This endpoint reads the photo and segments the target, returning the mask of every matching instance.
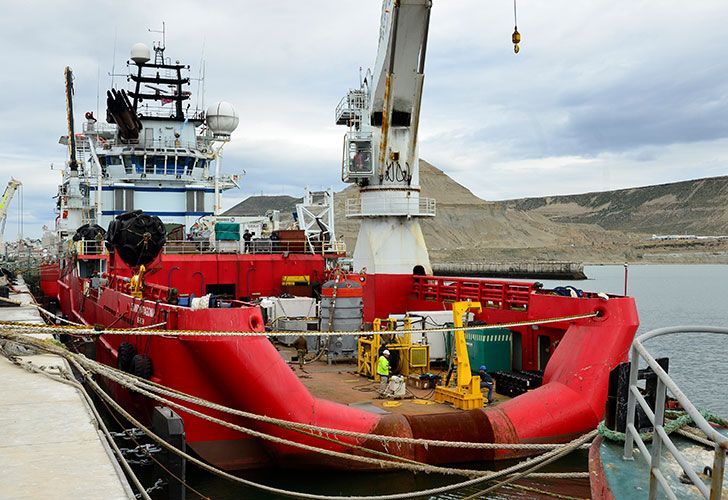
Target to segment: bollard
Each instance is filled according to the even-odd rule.
[[[186,462],[184,458],[165,449],[159,455],[159,460],[170,472],[166,471],[155,462],[154,472],[156,477],[163,477],[166,481],[166,497],[170,500],[184,500],[186,492],[184,484],[185,480]],[[153,413],[152,426],[154,433],[179,450],[185,452],[185,440],[184,425],[182,419],[170,408],[156,406]]]

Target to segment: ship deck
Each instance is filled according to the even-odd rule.
[[[397,399],[378,397],[379,383],[358,374],[356,362],[339,362],[328,364],[325,359],[306,364],[302,370],[297,361],[291,361],[296,358],[296,352],[292,347],[278,346],[281,354],[294,372],[314,396],[355,407],[378,414],[426,414],[456,412],[463,411],[448,404],[438,403],[433,400],[434,389],[419,389],[408,385],[405,397]],[[493,404],[487,406],[494,406],[510,398],[493,392]],[[430,372],[446,377],[445,368],[440,369],[433,367]]]
[[[650,466],[640,454],[639,449],[635,449],[633,460],[623,460],[624,442],[613,442],[599,437],[593,442],[590,452],[590,470],[593,478],[592,493],[597,497],[596,491],[603,492],[607,491],[616,499],[648,498],[650,475]],[[663,446],[660,469],[668,482],[674,495],[680,499],[692,499],[703,497],[697,487],[690,483],[681,481],[682,469],[672,454]],[[693,466],[694,471],[698,473],[706,486],[710,487],[710,478],[703,473],[705,466],[713,466],[713,452],[702,445],[674,434],[670,437],[677,448]],[[726,491],[728,491],[728,476],[724,476],[722,498],[726,498]],[[721,434],[728,435],[728,429],[720,429]],[[663,493],[658,493],[658,498],[664,498]],[[652,446],[648,442],[648,449]]]

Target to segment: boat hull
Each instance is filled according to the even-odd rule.
[[[59,281],[62,309],[69,318],[85,323],[128,328],[164,323],[170,334],[141,335],[130,332],[100,335],[95,352],[99,361],[116,368],[120,342],[127,342],[151,359],[153,370],[152,381],[201,398],[243,411],[318,426],[379,435],[475,442],[506,443],[564,442],[595,427],[603,415],[609,371],[625,359],[638,324],[634,300],[622,296],[606,300],[590,293],[581,298],[561,297],[535,290],[532,284],[415,276],[396,278],[407,291],[388,307],[409,310],[444,310],[457,300],[478,300],[487,306],[476,317],[490,324],[519,321],[523,325],[510,327],[521,335],[524,370],[545,368],[543,386],[492,408],[432,415],[379,415],[312,396],[266,336],[209,336],[204,331],[262,331],[263,320],[258,307],[195,310],[163,302],[135,299],[119,288],[88,289],[87,281],[71,272]],[[336,459],[292,445],[260,439],[177,409],[184,421],[188,445],[207,461],[224,469],[240,469],[279,465],[303,467],[368,468],[372,465]],[[250,419],[228,415],[193,405],[194,409],[229,422],[283,439],[330,450],[362,454],[350,445],[361,445],[385,451],[380,443],[347,437],[331,442]],[[390,453],[433,464],[513,458],[525,453],[508,450],[464,450],[410,445],[388,449]],[[108,384],[113,396],[136,414],[147,418],[155,403],[114,384]],[[383,288],[377,277],[363,276],[366,294],[378,294],[381,305],[394,288]],[[581,319],[566,319],[535,327],[530,321],[596,313],[600,316]],[[540,337],[546,338],[552,351],[545,360],[538,348]],[[175,335],[174,331],[197,331],[191,336]],[[378,313],[389,313],[382,304]]]

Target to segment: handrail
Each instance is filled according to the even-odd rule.
[[[628,402],[627,427],[623,456],[623,460],[633,460],[634,443],[639,448],[644,458],[650,465],[650,482],[649,499],[655,499],[657,495],[657,483],[661,486],[665,494],[671,499],[676,497],[659,468],[663,444],[671,453],[695,486],[699,489],[703,496],[712,500],[721,498],[726,454],[728,447],[728,438],[713,428],[645,348],[642,343],[655,337],[679,333],[711,333],[728,335],[728,328],[704,326],[679,326],[662,328],[650,331],[634,339],[631,350],[630,385]],[[706,486],[670,439],[663,428],[666,393],[667,388],[692,419],[696,426],[706,434],[707,438],[715,443],[711,488]],[[637,383],[640,357],[644,360],[657,376],[656,400],[654,414],[637,387]],[[653,438],[652,448],[649,452],[634,424],[637,402],[643,408],[655,430]]]
[[[168,254],[209,254],[213,253],[220,254],[226,253],[249,254],[283,254],[287,253],[300,254],[318,254],[322,255],[333,254],[346,254],[346,246],[344,242],[336,242],[317,240],[289,240],[255,239],[247,243],[243,240],[225,241],[217,241],[213,244],[208,240],[167,240],[163,251]]]
[[[103,255],[107,255],[108,253],[105,245],[103,240],[79,240],[74,242],[73,241],[74,248],[78,256]]]
[[[529,307],[530,297],[534,289],[533,283],[476,278],[456,278],[436,276],[413,276],[412,292],[417,300],[434,300],[438,302],[445,300],[459,301],[468,300],[481,302],[483,307],[517,311],[527,311]]]
[[[361,198],[351,198],[346,200],[346,217],[360,217],[380,215],[403,216],[436,216],[436,200],[433,198],[420,197],[416,200],[408,199],[387,199],[385,198],[363,202]]]

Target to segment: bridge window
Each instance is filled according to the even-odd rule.
[[[132,211],[134,208],[134,193],[133,189],[120,189],[118,188],[114,190],[114,210],[119,211]]]
[[[109,155],[105,157],[106,161],[106,165],[121,165],[122,163],[122,158],[119,156],[113,155]],[[104,165],[104,163],[101,164]]]
[[[127,174],[132,174],[133,172],[133,166],[131,156],[124,155],[126,156],[122,156],[124,166],[126,175]]]
[[[140,157],[134,154],[129,155],[131,156],[124,156],[125,169],[127,173],[144,173],[144,166],[143,157]]]
[[[176,173],[182,175],[185,173],[186,163],[186,157],[182,156],[178,156],[175,161],[176,169]]]
[[[204,194],[205,194],[203,190],[191,190],[187,192],[187,212],[205,212]]]
[[[161,174],[165,174],[165,156],[148,156],[147,159],[147,172],[150,173]]]

